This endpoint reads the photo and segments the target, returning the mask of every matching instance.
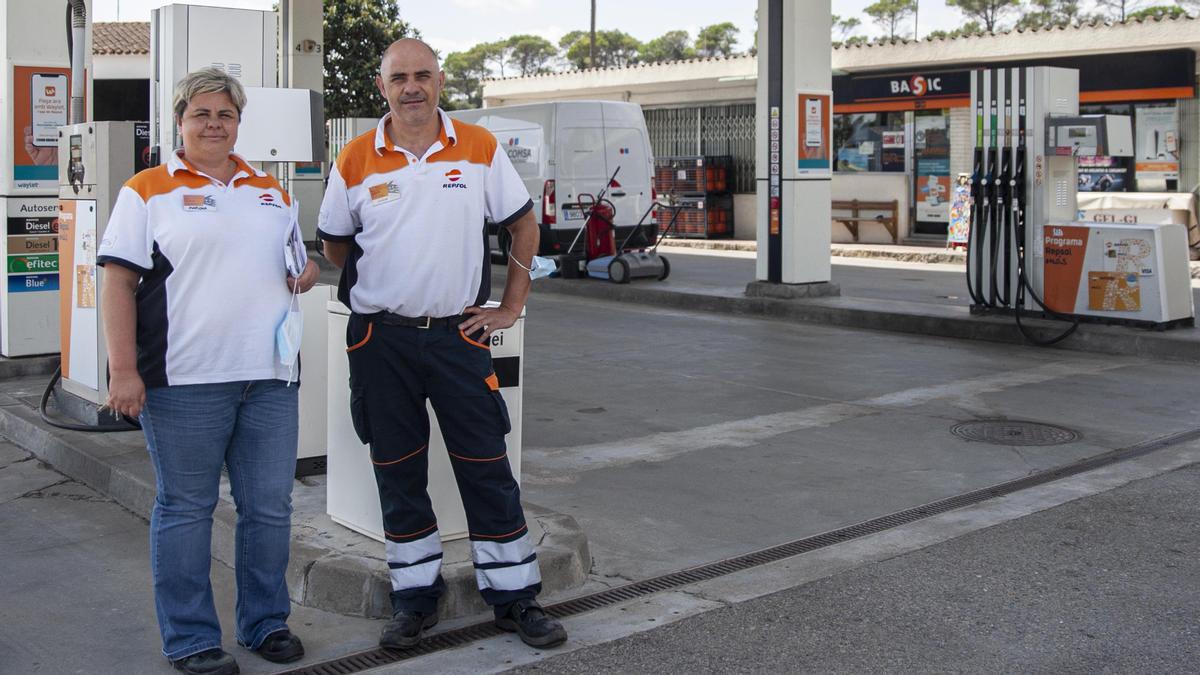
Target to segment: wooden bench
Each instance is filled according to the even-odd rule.
[[[894,244],[898,242],[898,233],[897,229],[898,215],[898,200],[887,201],[864,201],[856,199],[852,200],[833,200],[831,204],[833,213],[832,222],[841,223],[848,229],[855,243],[859,243],[859,224],[865,222],[882,224],[890,234]],[[884,212],[869,216],[864,216],[861,212]],[[848,212],[850,215],[841,215],[837,212]]]

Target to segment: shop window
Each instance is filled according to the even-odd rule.
[[[1134,142],[1134,157],[1081,157],[1079,163],[1079,191],[1137,191],[1142,192],[1173,191],[1178,189],[1180,137],[1178,109],[1174,101],[1137,103],[1084,105],[1080,107],[1081,114],[1106,114],[1130,116]]]
[[[903,172],[905,168],[905,128],[903,112],[834,114],[834,145],[837,149],[836,172]]]

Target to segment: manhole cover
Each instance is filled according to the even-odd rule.
[[[1069,429],[1042,423],[1005,420],[982,420],[957,424],[951,429],[952,433],[967,440],[1002,445],[1031,446],[1044,446],[1070,443],[1078,439],[1080,434]]]

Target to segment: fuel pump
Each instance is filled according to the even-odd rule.
[[[6,263],[5,279],[0,285],[0,353],[6,358],[59,352],[57,216],[57,129],[75,117],[86,120],[91,92],[82,73],[90,67],[90,32],[86,30],[91,1],[0,0],[0,107],[0,211],[5,216],[6,232],[0,239],[0,259]],[[79,47],[72,53],[72,42]]]
[[[1011,313],[1028,341],[1051,345],[1071,335],[1082,320],[1161,327],[1193,322],[1185,230],[1183,226],[1103,224],[1077,221],[1077,157],[1082,156],[1127,156],[1133,154],[1129,117],[1078,115],[1078,71],[1055,67],[981,69],[972,76],[972,107],[974,111],[974,166],[971,179],[972,219],[967,260],[967,283],[974,314]],[[1047,316],[1072,322],[1068,329],[1048,341],[1035,336],[1020,322],[1024,316]]]
[[[144,153],[139,140],[148,134],[148,122],[84,122],[59,129],[59,294],[62,393],[57,396],[56,403],[73,418],[87,425],[109,427],[114,425],[113,418],[98,411],[107,397],[107,363],[105,341],[100,319],[101,291],[104,269],[96,265],[96,251],[120,189],[141,167]],[[117,427],[129,428],[122,421]]]

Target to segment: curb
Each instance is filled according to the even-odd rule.
[[[576,280],[554,279],[552,283],[535,285],[533,292],[657,306],[845,327],[1013,344],[1027,344],[1010,316],[972,316],[967,307],[949,307],[919,303],[842,297],[793,300],[725,295],[712,295],[684,290],[671,290],[606,283],[585,279]],[[1114,355],[1200,363],[1200,339],[1174,331],[1155,332],[1118,326],[1081,324],[1073,336],[1054,346],[1058,349]],[[1052,338],[1063,331],[1065,323],[1051,320],[1029,319],[1022,322],[1040,339]]]
[[[944,264],[955,264],[966,265],[966,253],[961,250],[951,250],[920,246],[910,246],[910,251],[895,250],[895,247],[884,249],[868,246],[834,243],[831,248],[831,256],[835,258],[860,258],[917,263]],[[665,239],[662,245],[667,247],[708,250],[757,252],[757,242],[746,240],[707,240]],[[1200,280],[1200,260],[1189,260],[1191,278]]]
[[[831,257],[864,258],[919,263],[950,264],[965,264],[966,257],[963,251],[926,246],[891,246],[887,248],[834,243],[831,247]],[[665,239],[661,245],[665,247],[710,250],[757,252],[757,242],[748,240],[718,240],[680,239]]]
[[[61,357],[57,354],[48,355],[10,358],[0,357],[0,381],[39,375],[51,375],[59,366]]]
[[[0,434],[64,474],[100,492],[143,519],[148,520],[156,492],[152,467],[143,453],[132,462],[128,454],[115,453],[114,443],[104,443],[94,434],[45,428],[36,411],[7,395],[0,400]],[[390,584],[387,564],[382,558],[347,554],[320,544],[320,536],[311,526],[293,525],[287,576],[291,600],[300,605],[343,614],[373,618],[390,618]],[[586,536],[572,517],[526,503],[527,522],[536,545],[546,594],[555,594],[584,584],[591,561]],[[465,541],[446,543],[447,553],[442,572],[447,587],[439,612],[443,620],[476,615],[489,610],[477,591],[474,567]],[[234,535],[237,516],[232,502],[222,498],[213,513],[212,557],[229,567],[234,567]],[[382,556],[383,546],[362,536],[367,548]]]
[[[861,248],[836,248],[831,251],[831,257],[854,258],[862,258],[931,264],[957,264],[966,266],[966,253],[939,250],[922,251],[916,250],[911,252],[888,250],[876,250]]]

